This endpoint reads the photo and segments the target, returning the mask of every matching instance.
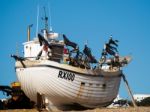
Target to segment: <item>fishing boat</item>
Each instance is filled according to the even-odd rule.
[[[66,35],[56,33],[48,29],[48,23],[47,25],[48,17],[45,16],[45,27],[42,31],[42,33],[38,33],[36,37],[32,40],[30,40],[30,25],[28,31],[28,41],[23,43],[24,49],[24,56],[12,55],[12,57],[16,59],[15,65],[16,73],[18,80],[21,84],[21,87],[25,94],[34,102],[38,103],[38,94],[42,95],[46,99],[48,100],[48,103],[54,106],[59,109],[64,109],[72,105],[77,106],[88,108],[105,107],[112,103],[118,94],[121,78],[122,73],[123,73],[122,69],[125,65],[129,63],[131,59],[129,56],[124,57],[120,57],[117,52],[118,52],[116,48],[118,46],[117,43],[118,41],[111,38],[107,44],[105,44],[100,61],[97,61],[92,54],[90,49],[86,44],[83,52],[80,52],[79,47],[77,44],[69,40]],[[96,63],[93,67],[91,63]],[[106,55],[110,55],[109,59]]]

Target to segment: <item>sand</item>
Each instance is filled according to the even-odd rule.
[[[150,112],[150,107],[142,107],[134,108],[128,107],[130,108],[116,108],[110,109],[102,108],[98,108],[90,110],[76,111],[73,110],[69,111],[49,111],[51,112]],[[39,112],[35,109],[19,109],[21,110],[17,109],[15,110],[0,110],[0,112]],[[44,111],[44,110],[41,112],[48,112],[48,111]]]

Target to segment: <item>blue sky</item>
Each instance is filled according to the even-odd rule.
[[[88,45],[92,50],[93,54],[98,58],[100,57],[101,49],[103,48],[103,44],[108,40],[110,35],[114,35],[112,37],[119,40],[119,47],[120,55],[124,56],[127,55],[132,55],[133,59],[131,63],[125,68],[124,67],[124,72],[128,80],[133,93],[141,93],[150,94],[150,75],[149,71],[150,63],[150,55],[149,51],[150,47],[150,1],[148,0],[0,0],[0,40],[0,58],[0,85],[8,85],[12,82],[17,80],[14,67],[15,62],[10,56],[11,54],[15,54],[17,49],[19,50],[19,54],[22,55],[23,48],[21,44],[27,40],[27,27],[29,24],[33,24],[32,32],[31,37],[35,36],[36,29],[36,25],[37,5],[40,4],[40,18],[43,14],[43,10],[42,7],[44,6],[48,7],[50,4],[53,31],[66,34],[71,40],[79,44],[81,51],[83,47],[86,40],[88,41]],[[125,98],[127,98],[128,94],[123,83],[122,82],[120,89],[120,95]],[[0,98],[4,97],[1,91]],[[40,23],[41,28],[43,24]],[[41,20],[38,21],[42,22]]]

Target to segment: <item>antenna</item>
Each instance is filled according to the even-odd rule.
[[[17,51],[19,51],[19,47],[17,41],[16,43],[16,56],[19,56],[19,52]]]
[[[86,40],[85,43],[85,45],[88,45],[88,40]]]
[[[36,33],[36,37],[38,37],[38,27],[39,15],[39,4],[37,7],[37,20]]]

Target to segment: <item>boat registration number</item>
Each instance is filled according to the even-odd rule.
[[[60,70],[58,74],[58,78],[60,78],[70,81],[74,81],[75,77],[75,74],[73,73]]]

